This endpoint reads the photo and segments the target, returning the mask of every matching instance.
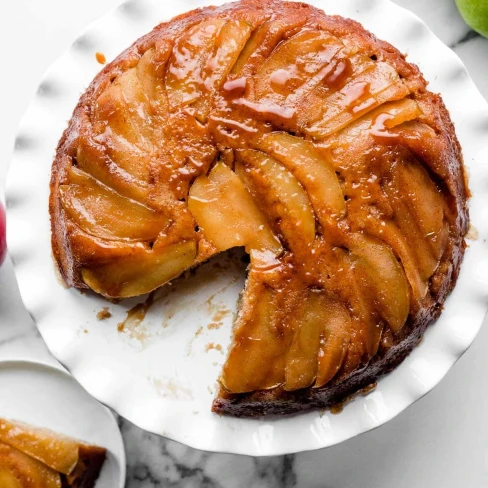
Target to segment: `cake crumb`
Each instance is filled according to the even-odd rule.
[[[205,348],[205,351],[208,352],[211,350],[216,350],[220,352],[222,352],[222,347],[220,344],[216,344],[212,342],[208,344],[207,344]]]
[[[177,379],[167,378],[148,378],[154,387],[158,395],[165,398],[173,398],[181,400],[191,400],[194,398],[191,389],[185,386],[181,385]]]
[[[216,330],[220,329],[220,328],[223,324],[223,322],[213,322],[209,324],[208,324],[207,328],[210,330]]]
[[[193,337],[190,341],[188,345],[187,352],[187,356],[190,356],[192,353],[193,344],[196,339],[201,335],[204,330],[204,326],[200,326],[195,333]]]
[[[223,307],[214,314],[213,319],[214,321],[219,322],[220,322],[227,316],[231,313],[227,308]]]
[[[97,313],[97,319],[100,321],[106,320],[112,317],[112,314],[109,312],[108,307],[105,307]]]
[[[467,232],[466,238],[472,240],[478,240],[479,238],[479,232],[476,228],[476,227],[471,224],[469,226],[468,234]]]
[[[98,63],[103,65],[106,64],[106,58],[104,54],[100,52],[97,52],[95,56]]]
[[[216,330],[220,329],[223,325],[223,319],[227,316],[231,314],[231,311],[224,306],[221,306],[214,314],[212,318],[213,322],[207,325],[208,330]]]
[[[126,323],[122,322],[118,324],[117,327],[118,332],[123,332],[125,329],[125,324]]]
[[[203,331],[203,326],[200,326],[197,331],[196,330],[195,337],[196,337],[200,336]]]

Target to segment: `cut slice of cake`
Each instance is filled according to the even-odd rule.
[[[106,456],[106,449],[86,443],[54,432],[50,430],[35,427],[22,423],[8,420],[0,419],[0,487],[5,488],[93,488],[103,466]]]

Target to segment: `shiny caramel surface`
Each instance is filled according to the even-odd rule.
[[[44,464],[36,459],[29,456],[20,450],[13,447],[0,441],[0,486],[3,488],[61,488],[62,485],[59,473]]]
[[[89,488],[93,486],[100,472],[106,457],[106,449],[96,446],[90,445],[47,429],[39,428],[16,421],[0,419],[0,488],[74,488],[78,487]]]
[[[245,1],[217,9],[208,9],[186,16],[155,31],[103,75],[80,106],[60,154],[67,164],[53,176],[52,210],[58,208],[60,222],[54,224],[54,240],[63,232],[67,243],[59,253],[63,273],[70,284],[89,287],[108,298],[124,298],[149,292],[213,255],[236,246],[245,247],[252,260],[234,331],[233,342],[219,382],[231,394],[282,387],[287,391],[321,387],[344,378],[368,362],[397,335],[430,296],[432,279],[445,255],[456,213],[449,187],[441,183],[444,176],[435,163],[440,137],[431,98],[418,71],[399,56],[393,60],[388,50],[354,24],[293,3]]]
[[[78,462],[78,454],[80,442],[70,438],[65,437],[47,430],[34,427],[17,422],[0,419],[0,441],[16,449],[37,460],[51,469],[64,474],[69,474],[74,468]]]

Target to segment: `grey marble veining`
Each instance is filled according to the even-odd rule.
[[[488,358],[485,352],[488,333],[485,326],[474,345],[435,390],[385,426],[329,449],[302,454],[264,458],[205,453],[145,432],[119,417],[119,424],[126,444],[128,471],[126,488],[180,487],[185,488],[289,488],[294,487],[319,488],[405,488],[450,487],[482,488],[488,485],[488,442],[483,434],[488,431],[486,382],[484,372],[488,370]],[[461,19],[452,0],[396,0],[398,4],[411,10],[423,19],[436,35],[460,56],[481,92],[488,98],[488,41],[470,30]],[[0,270],[0,358],[29,358],[53,361],[28,314],[22,306],[15,282],[11,263],[7,262]],[[44,24],[37,32],[56,28],[48,16],[43,12],[40,2],[18,1],[31,7]],[[63,3],[51,0],[46,3],[62,9]],[[84,5],[102,8],[93,0],[87,0]],[[9,151],[1,144],[0,152],[5,158]],[[108,8],[119,0],[105,0]],[[4,168],[0,165],[0,182],[4,177]],[[54,44],[55,40],[48,38],[45,44]],[[18,19],[30,19],[22,16],[19,9]],[[0,29],[8,26],[0,20]]]
[[[236,488],[261,487],[277,487],[290,488],[296,486],[297,481],[294,467],[295,455],[291,455],[268,458],[255,458],[244,456],[205,453],[142,431],[126,421],[120,421],[121,429],[125,440],[128,460],[128,472],[127,486],[137,488],[147,488],[155,486],[193,488],[201,487],[210,488],[218,488],[231,486]]]

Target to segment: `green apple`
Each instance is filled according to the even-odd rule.
[[[488,38],[488,0],[456,0],[457,7],[465,21],[471,28],[483,36]]]

